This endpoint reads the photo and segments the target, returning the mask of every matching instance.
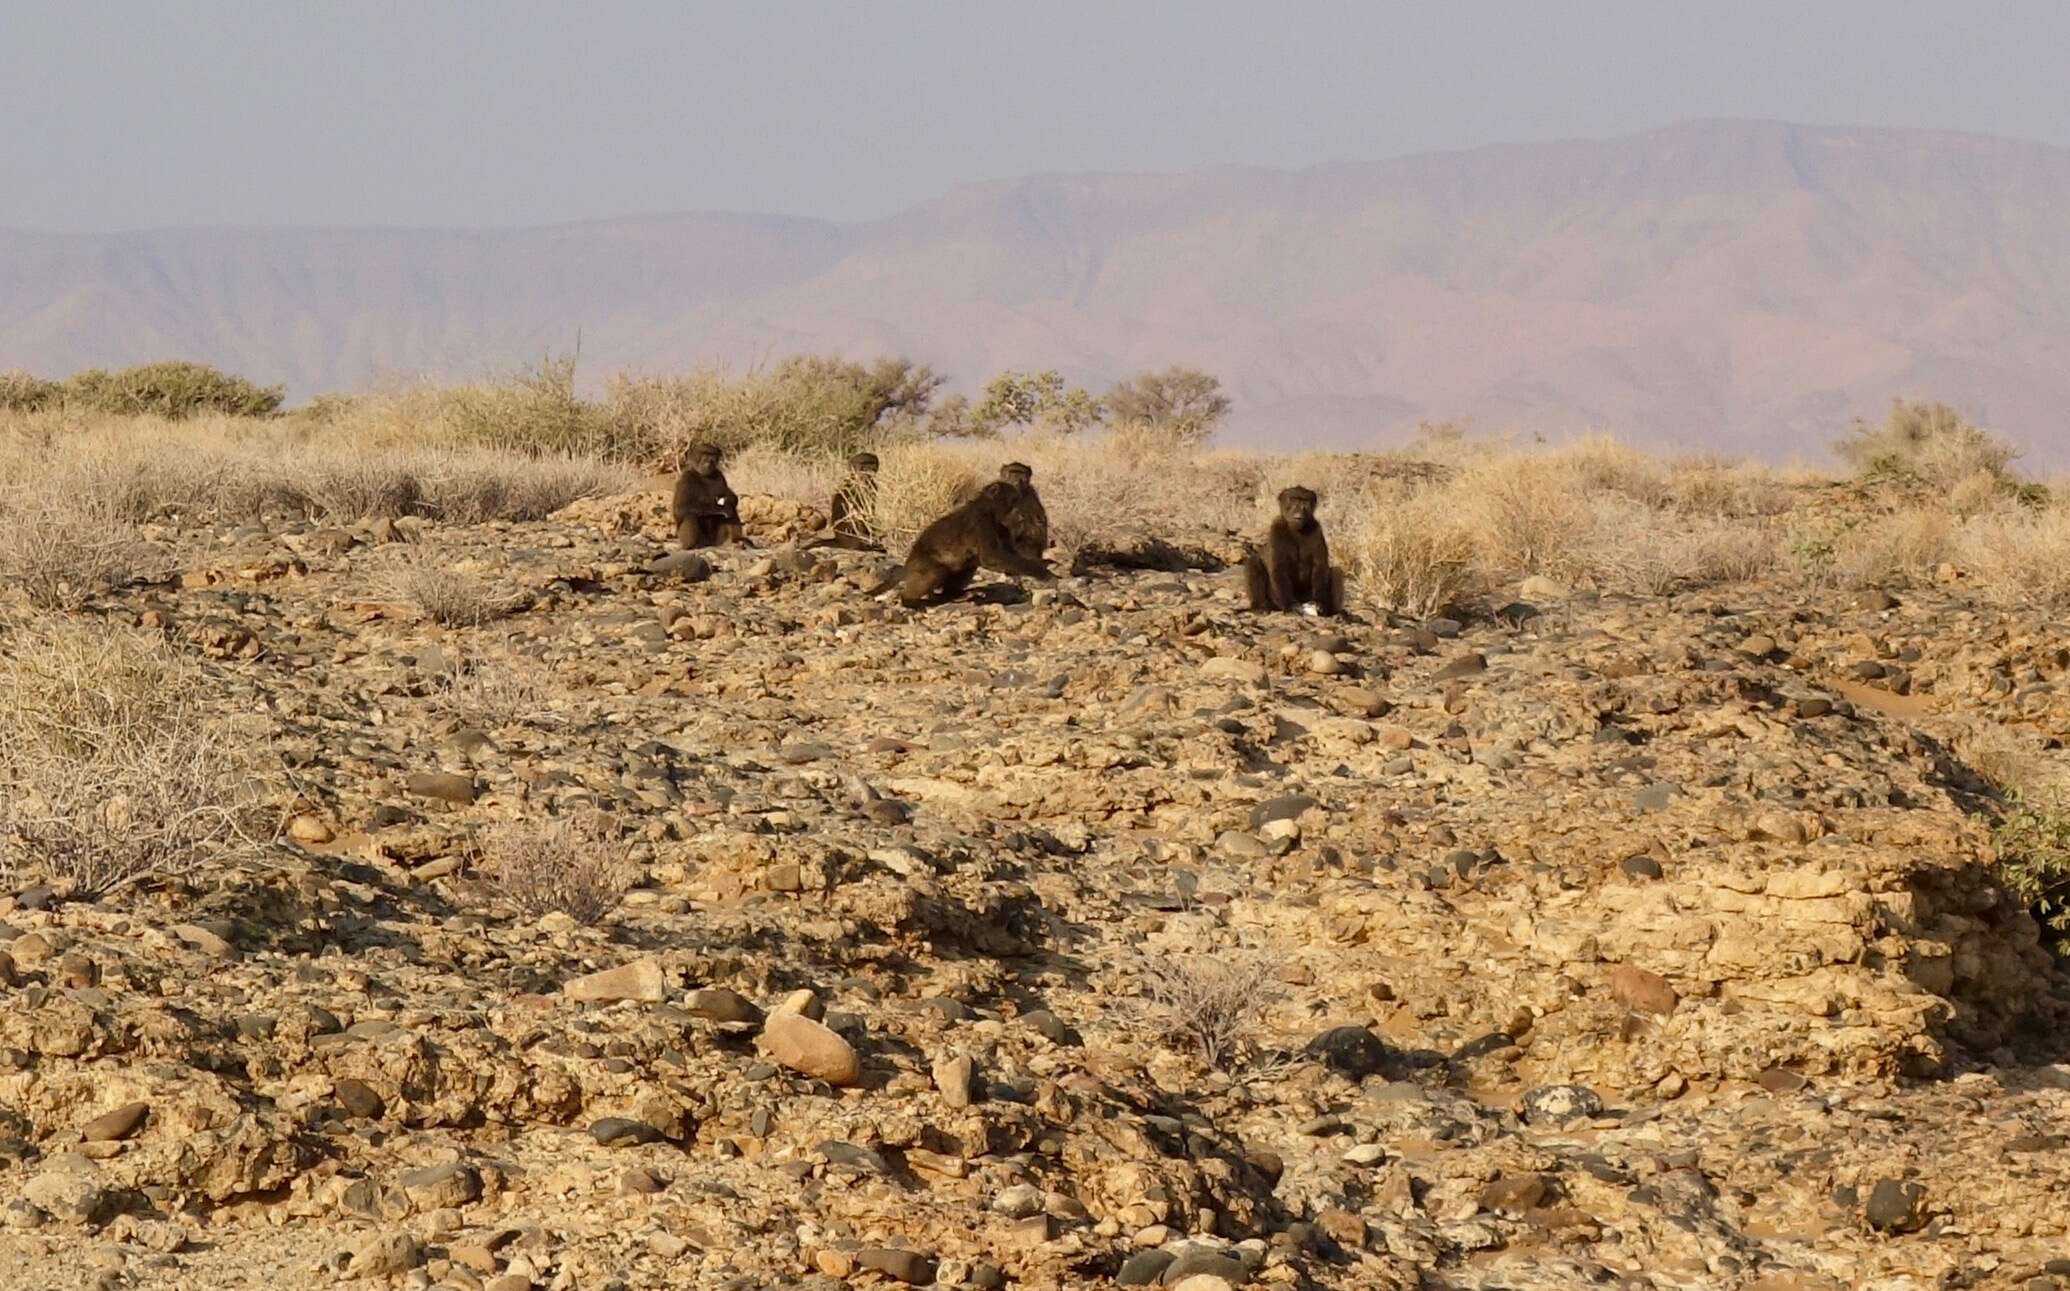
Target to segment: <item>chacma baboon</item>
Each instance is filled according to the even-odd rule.
[[[1024,463],[1010,462],[1001,467],[999,481],[1014,487],[1016,497],[1004,518],[1015,550],[1029,559],[1040,559],[1049,545],[1049,526],[1046,511],[1032,483],[1032,468]]]
[[[714,445],[699,445],[686,454],[684,468],[676,479],[671,508],[679,546],[686,549],[725,544],[746,544],[737,498],[721,471],[722,452]]]
[[[966,590],[980,567],[1002,573],[1048,580],[1055,576],[1046,561],[1025,556],[1014,548],[1006,518],[1017,497],[1014,487],[1001,481],[986,485],[976,497],[933,522],[919,533],[899,573],[872,590],[873,595],[899,584],[901,602],[909,608],[956,597]]]
[[[1297,612],[1304,604],[1313,603],[1320,614],[1334,616],[1342,611],[1341,581],[1331,566],[1321,526],[1315,517],[1317,493],[1296,485],[1279,491],[1278,498],[1280,513],[1266,533],[1263,552],[1253,551],[1244,563],[1251,610]]]
[[[829,504],[830,533],[807,544],[808,548],[837,547],[853,550],[878,551],[884,550],[875,533],[872,517],[879,458],[872,452],[858,452],[848,459],[850,474],[837,488]]]

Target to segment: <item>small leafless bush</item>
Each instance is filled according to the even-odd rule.
[[[478,876],[485,896],[514,907],[529,920],[559,911],[586,925],[595,925],[617,908],[636,876],[628,843],[615,837],[615,825],[599,814],[576,821],[554,818],[510,822],[491,827],[481,839]]]
[[[1563,477],[1583,493],[1613,494],[1657,510],[1670,504],[1674,497],[1674,488],[1663,462],[1604,435],[1588,435],[1541,456],[1520,459],[1539,463],[1542,471],[1555,478]]]
[[[60,883],[83,897],[108,896],[149,881],[177,878],[254,855],[262,845],[266,791],[255,766],[248,737],[230,733],[222,726],[193,716],[151,731],[114,737],[90,755],[75,755],[0,735],[0,866]]]
[[[2027,794],[2060,796],[2069,785],[2070,777],[2053,767],[2038,738],[2031,733],[1981,716],[1970,719],[1953,735],[1952,744],[1962,763],[1978,776],[1992,793],[2002,796]]]
[[[1777,532],[1770,526],[1743,522],[1714,521],[1692,527],[1681,537],[1687,552],[1687,566],[1691,580],[1702,585],[1750,582],[1767,576],[1777,568],[1781,560]]]
[[[1138,1007],[1153,1039],[1186,1051],[1212,1069],[1226,1071],[1244,1064],[1257,1052],[1260,1029],[1268,1012],[1285,994],[1271,959],[1254,951],[1228,955],[1199,953],[1144,959],[1137,970],[1143,986]]]
[[[1198,448],[1200,441],[1179,427],[1123,419],[1111,422],[1105,430],[1105,446],[1130,468],[1152,468],[1186,458]]]
[[[711,366],[680,376],[619,376],[611,382],[603,407],[612,431],[615,456],[673,467],[689,444],[710,443],[735,453],[757,446],[838,461],[857,450],[902,435],[919,433],[942,382],[928,367],[898,358],[881,358],[866,364],[806,354],[737,375]]]
[[[740,495],[766,495],[824,508],[847,472],[843,460],[822,454],[800,455],[762,444],[754,444],[728,456],[723,467],[728,479]]]
[[[1834,445],[1835,453],[1865,479],[1917,482],[1942,491],[1980,472],[2010,486],[2013,481],[2011,466],[2018,451],[1998,437],[1969,423],[1959,411],[1940,403],[1895,399],[1881,427],[1857,420],[1845,437]]]
[[[1980,470],[1965,476],[1949,485],[1945,495],[1945,505],[1958,518],[1968,519],[1990,510],[2007,496],[2007,489],[2003,480],[1987,471]]]
[[[300,491],[305,508],[313,515],[326,520],[347,523],[363,519],[396,518],[420,514],[426,508],[423,476],[407,454],[363,452],[314,457],[304,468]]]
[[[1452,487],[1462,506],[1462,513],[1479,537],[1481,558],[1488,571],[1499,576],[1546,575],[1569,578],[1574,572],[1574,557],[1594,527],[1588,499],[1575,474],[1538,456],[1495,458],[1462,472]]]
[[[611,419],[602,407],[580,397],[576,391],[577,356],[548,355],[537,364],[496,381],[447,391],[443,420],[460,442],[524,456],[602,455],[614,447]]]
[[[537,661],[505,646],[457,659],[433,679],[430,696],[434,708],[465,723],[493,728],[536,717],[543,712],[552,693],[551,674]]]
[[[414,555],[403,557],[382,577],[384,594],[414,605],[426,618],[447,627],[478,627],[505,617],[519,607],[519,598],[499,588],[478,573],[445,566],[430,558]]]

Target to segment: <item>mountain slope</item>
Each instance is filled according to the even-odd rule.
[[[167,231],[90,237],[0,232],[0,364],[48,372],[176,355],[205,359],[304,393],[408,375],[472,376],[582,341],[586,370],[679,368],[709,357],[743,364],[803,350],[911,353],[973,385],[1000,367],[1059,367],[1088,385],[1177,360],[1221,373],[1239,402],[1238,437],[1271,443],[1370,443],[1427,419],[1463,418],[1486,430],[1603,428],[1646,442],[1784,455],[1819,442],[1898,392],[1954,401],[2047,461],[2070,459],[2070,252],[2070,151],[1976,136],[1706,121],[1610,141],[1520,145],[1292,172],[1239,168],[1156,176],[1045,176],[965,188],[884,221],[846,226],[769,216],[699,215],[520,230]]]

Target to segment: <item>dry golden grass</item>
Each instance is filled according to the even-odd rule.
[[[1473,589],[1476,577],[1477,538],[1450,508],[1450,500],[1436,490],[1380,489],[1355,497],[1328,528],[1333,557],[1346,571],[1354,599],[1380,609],[1418,618],[1430,618]]]
[[[1953,541],[1955,560],[1974,592],[1987,601],[2011,607],[2033,608],[2054,612],[2070,610],[2070,510],[2060,505],[2044,509],[2006,504],[1964,523]]]
[[[1034,432],[987,440],[920,439],[907,424],[874,442],[883,463],[871,517],[894,553],[1013,458],[1030,463],[1051,518],[1053,546],[1066,558],[1088,545],[1151,535],[1210,543],[1264,531],[1281,488],[1298,482],[1322,493],[1321,515],[1359,606],[1417,616],[1538,574],[1592,590],[1651,595],[1763,577],[1848,587],[1954,578],[1987,603],[2055,609],[2070,602],[2065,513],[2009,479],[2002,446],[1963,425],[1914,419],[1876,443],[1904,449],[1901,473],[1885,451],[1869,485],[1826,503],[1816,478],[1710,459],[1655,459],[1604,437],[1529,447],[1435,429],[1404,452],[1269,455],[1199,449],[1151,429],[1127,424],[1077,436]],[[599,445],[571,421],[557,377],[477,387],[411,389],[323,402],[316,410],[280,418],[112,416],[66,408],[0,413],[0,577],[38,605],[75,608],[136,573],[146,548],[139,527],[412,516],[454,524],[543,519],[576,499],[652,488],[654,478],[621,464],[699,437],[737,444],[726,466],[737,489],[823,506],[846,468],[832,449],[850,447],[854,428],[817,433],[813,401],[739,380],[694,376],[665,383],[621,383],[611,417],[642,426],[640,444]],[[415,576],[405,594],[440,621],[462,625],[496,617],[496,600],[437,570]],[[527,419],[522,443],[500,447],[480,430],[485,410]],[[721,415],[732,398],[788,399],[735,424]]]
[[[268,794],[260,755],[266,743],[203,708],[206,685],[196,666],[155,638],[97,623],[38,617],[9,629],[0,661],[0,873],[8,882],[49,880],[84,898],[112,895],[142,883],[177,878],[255,854],[265,836],[263,807]]]
[[[0,497],[0,582],[12,583],[29,603],[41,609],[77,609],[91,598],[122,583],[134,575],[141,544],[135,525],[107,499],[87,491],[39,489],[22,482]]]
[[[27,495],[47,507],[92,505],[122,519],[247,523],[273,518],[310,518],[347,523],[367,518],[415,515],[457,523],[539,519],[580,498],[634,488],[638,477],[626,468],[590,457],[516,454],[439,444],[436,427],[415,431],[377,423],[328,425],[304,417],[267,421],[205,416],[176,422],[154,417],[84,419],[69,413],[0,415],[0,496]]]

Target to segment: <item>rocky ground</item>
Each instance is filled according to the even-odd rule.
[[[761,499],[748,512],[758,549],[664,562],[660,493],[583,504],[542,525],[154,530],[169,576],[91,611],[160,630],[205,658],[226,706],[266,723],[300,798],[264,864],[98,905],[35,889],[0,899],[0,1286],[29,1288],[380,1285],[465,1289],[732,1287],[1637,1288],[2070,1287],[2070,979],[1990,874],[1989,836],[1947,727],[1979,718],[2070,736],[2070,655],[2055,624],[1973,607],[1954,586],[1818,598],[1757,586],[1639,602],[1538,585],[1426,625],[1248,617],[1232,572],[1091,567],[1060,582],[913,615],[865,596],[882,558],[786,546],[814,517]],[[605,809],[632,835],[640,883],[602,925],[517,917],[477,872],[485,825]],[[1152,1024],[1143,982],[1152,974],[1214,982],[1256,973],[1258,1017],[1219,1069]],[[483,627],[441,628],[383,589],[400,560],[435,561],[513,593],[511,613]],[[480,658],[542,696],[513,721],[473,722],[448,685]]]

